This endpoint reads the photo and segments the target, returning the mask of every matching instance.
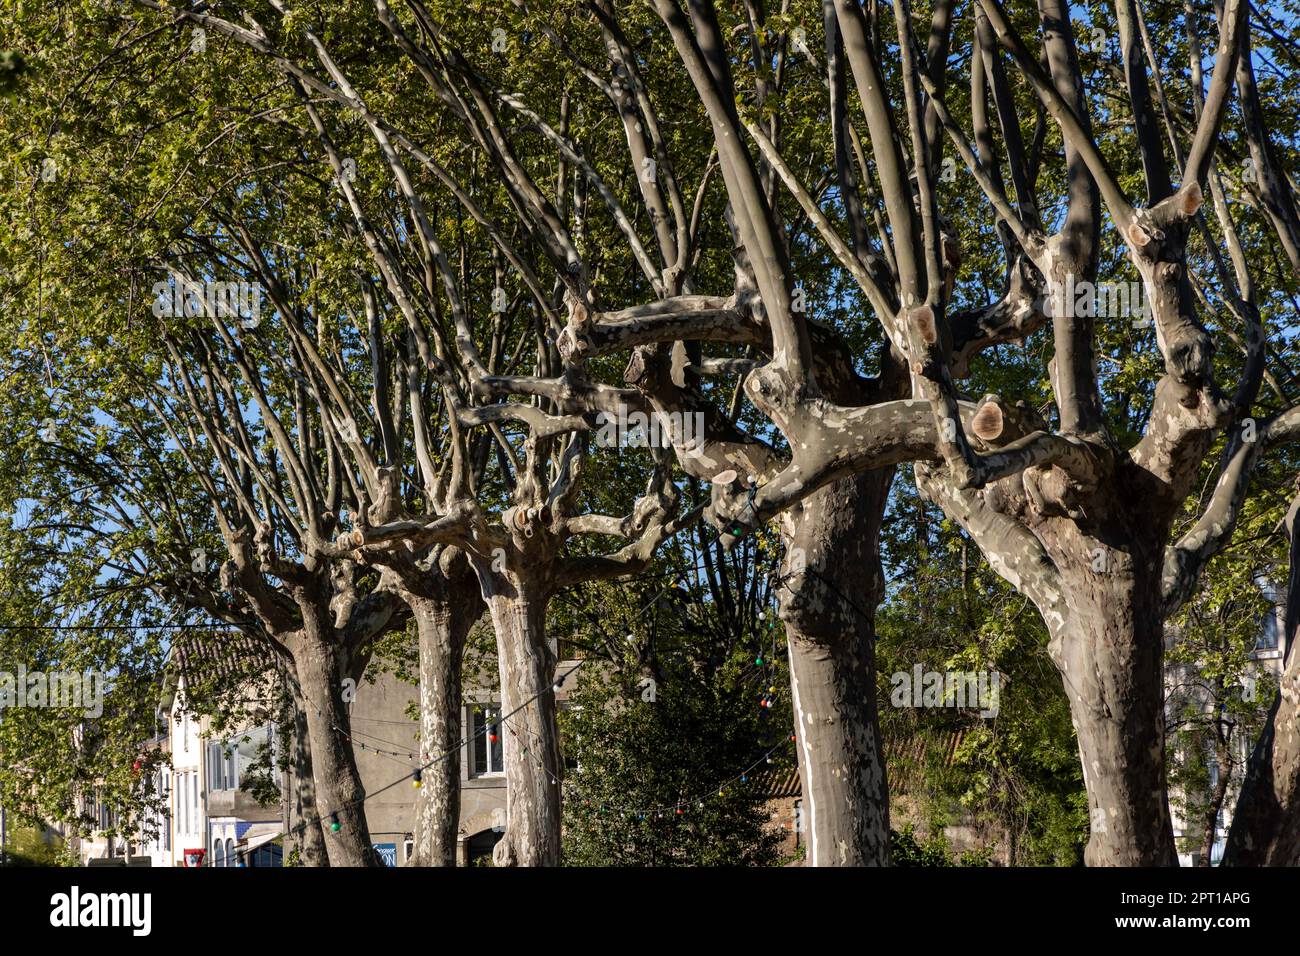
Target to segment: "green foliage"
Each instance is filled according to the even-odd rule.
[[[1005,851],[1013,864],[1073,865],[1080,861],[1087,832],[1086,804],[1068,703],[1047,653],[1045,628],[1034,608],[991,571],[962,532],[917,497],[909,480],[897,479],[883,538],[886,566],[893,574],[877,619],[877,660],[882,734],[894,758],[889,767],[893,804],[898,805],[900,781],[906,781],[918,811],[931,831],[959,822],[970,822],[986,834],[990,848]],[[890,675],[911,672],[917,663],[926,671],[997,671],[1000,684],[997,715],[982,719],[977,709],[893,707]]]
[[[1233,548],[1207,570],[1194,597],[1167,626],[1170,639],[1165,656],[1168,678],[1166,751],[1171,807],[1184,826],[1178,849],[1210,859],[1218,831],[1226,824],[1221,813],[1244,779],[1246,762],[1278,691],[1276,675],[1269,665],[1280,666],[1276,648],[1263,647],[1263,637],[1271,634],[1275,642],[1283,633],[1282,607],[1287,572],[1285,542],[1277,527],[1285,499],[1266,492],[1246,504]]]
[[[47,835],[41,827],[16,827],[11,829],[8,842],[4,847],[5,865],[19,867],[28,866],[52,867],[69,865],[70,861],[66,846],[62,838],[56,835]]]
[[[908,822],[900,832],[891,829],[890,836],[891,861],[894,866],[905,867],[951,867],[948,842],[940,830],[923,842],[916,838],[914,824]]]
[[[574,865],[775,865],[780,838],[771,825],[764,787],[765,771],[788,766],[788,711],[779,666],[756,666],[748,653],[740,653],[716,668],[697,660],[662,661],[656,675],[653,702],[643,699],[650,685],[608,668],[586,666],[577,691],[561,718],[565,757],[571,768],[565,786],[565,861]],[[769,709],[756,705],[772,686],[779,705]]]

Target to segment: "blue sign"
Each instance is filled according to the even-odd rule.
[[[382,864],[388,867],[397,867],[397,851],[395,843],[382,843],[372,845]]]

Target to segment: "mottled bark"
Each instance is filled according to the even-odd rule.
[[[1069,700],[1077,736],[1090,812],[1090,837],[1084,854],[1088,866],[1175,866],[1177,859],[1166,790],[1162,701],[1163,617],[1158,564],[1150,555],[1120,539],[1109,545],[1104,541],[1070,533],[1085,560],[1062,567],[1062,579],[1070,612],[1064,623],[1053,635],[1052,651]]]
[[[507,788],[507,826],[493,856],[495,866],[555,866],[561,862],[561,774],[555,699],[553,689],[555,659],[546,642],[545,623],[546,597],[534,584],[510,574],[493,574],[483,588],[497,636],[501,693],[501,727]]]
[[[416,622],[419,644],[420,692],[420,741],[422,781],[416,800],[413,850],[409,866],[454,866],[456,861],[457,833],[460,812],[461,666],[465,640],[482,607],[475,584],[468,594],[444,594],[431,598],[407,598]]]
[[[1163,544],[1168,532],[1164,517],[1156,514],[1159,490],[1141,470],[1130,466],[1113,467],[1104,451],[1098,449],[1098,490],[1075,481],[1058,468],[1030,470],[977,492],[957,491],[934,479],[930,466],[916,466],[920,490],[963,526],[987,557],[992,568],[1036,604],[1051,635],[1049,649],[1070,703],[1089,802],[1091,833],[1084,857],[1088,865],[1177,865],[1165,780],[1162,664],[1165,597],[1161,581]]]
[[[294,728],[292,741],[293,753],[291,763],[286,774],[291,788],[291,797],[289,809],[289,823],[298,851],[300,865],[308,867],[322,867],[330,865],[316,799],[305,701],[295,679],[289,682],[293,701]]]
[[[335,643],[323,640],[308,631],[296,636],[290,643],[302,691],[307,703],[306,717],[317,809],[323,831],[325,847],[331,866],[378,866],[373,852],[364,807],[365,792],[357,767],[350,739],[350,717],[342,695],[344,678],[351,676],[342,652]]]
[[[812,495],[784,517],[786,554],[778,593],[789,644],[792,694],[809,866],[868,866],[889,864],[889,795],[877,716],[874,645],[874,609],[884,590],[877,544],[880,522],[892,475],[890,468],[843,480]]]

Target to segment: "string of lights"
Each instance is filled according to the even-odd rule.
[[[419,766],[411,773],[404,775],[356,800],[343,804],[347,808],[362,806],[367,801],[380,795],[410,779],[417,786],[421,785],[423,772],[451,757],[470,741],[482,735],[486,730],[486,726],[482,729],[462,738],[457,744]],[[578,661],[573,668],[557,678],[557,683],[541,691],[526,700],[508,714],[503,716],[503,720],[508,718],[521,711],[546,694],[555,692],[567,678],[580,668],[585,661]],[[318,813],[314,819],[305,820],[296,826],[286,830],[286,835],[304,829],[313,823],[324,823],[325,817]],[[338,832],[341,828],[338,818],[338,810],[329,813],[331,832]]]
[[[772,763],[772,756],[797,738],[792,733],[789,738],[769,748],[754,761],[737,773],[722,778],[717,784],[672,803],[636,808],[619,807],[614,810],[623,817],[635,816],[642,820],[651,814],[682,816],[693,806],[704,807],[704,801],[714,795],[725,796],[729,785],[747,784],[755,767]],[[424,754],[425,760],[409,772],[358,799],[329,812],[330,830],[337,833],[341,827],[338,818],[340,810],[361,805],[410,779],[419,788],[423,772],[450,758],[468,743],[493,732],[496,724],[485,722],[482,728],[462,736],[459,742],[434,756]],[[142,625],[0,625],[1,630],[152,630],[156,629],[211,630],[238,625],[224,622],[219,624],[197,623]],[[401,745],[358,730],[347,731],[331,723],[331,729],[359,748],[404,763],[419,757],[414,751],[389,751],[364,742],[368,739],[396,747]],[[516,740],[521,740],[510,720],[547,693],[558,691],[563,682],[585,662],[581,661],[559,678],[553,686],[532,696],[499,719]],[[641,613],[654,606],[658,599],[691,571],[699,572],[702,564],[698,561],[689,569],[678,569],[661,574],[629,576],[628,581],[652,578],[660,580],[667,576],[673,579],[648,601]],[[858,613],[869,619],[868,614],[816,569],[805,568]],[[559,773],[546,767],[530,746],[524,746],[521,754],[540,768],[554,784],[561,784]],[[285,831],[286,835],[295,834],[316,823],[325,823],[326,813],[317,813]],[[771,665],[775,650],[775,618],[767,624],[773,632],[773,654],[765,661],[761,650],[754,661],[755,666]],[[770,708],[775,688],[774,683],[762,697],[760,707]],[[304,693],[303,698],[319,716],[325,716],[324,711]],[[773,575],[771,579],[778,588],[792,575]],[[571,788],[581,799],[581,791],[576,782],[569,781]],[[540,739],[523,724],[524,731],[535,740]]]

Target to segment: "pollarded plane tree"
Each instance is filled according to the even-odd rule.
[[[360,522],[340,546],[379,566],[392,567],[395,553],[437,547],[458,549],[472,564],[497,635],[507,779],[507,828],[493,855],[497,865],[543,865],[559,863],[561,763],[555,715],[555,659],[546,637],[546,608],[555,593],[579,583],[623,576],[645,569],[660,544],[699,514],[680,515],[680,491],[670,478],[670,462],[663,454],[651,467],[645,489],[626,516],[592,514],[584,507],[581,480],[594,414],[562,410],[567,383],[549,378],[556,361],[554,348],[535,324],[543,309],[553,310],[567,290],[561,283],[531,311],[509,310],[483,320],[502,286],[473,281],[470,270],[453,271],[400,155],[387,144],[387,134],[320,43],[315,43],[318,60],[346,97],[344,108],[361,114],[379,146],[411,217],[410,239],[428,270],[422,275],[407,275],[396,251],[372,233],[352,185],[340,176],[339,185],[380,275],[386,303],[404,320],[414,347],[411,366],[438,382],[447,416],[447,453],[436,466],[426,447],[431,429],[422,420],[427,402],[421,389],[408,389],[422,497],[397,508],[377,500],[358,511]],[[501,507],[485,495],[470,466],[474,446],[466,432],[481,429],[491,437],[502,495]],[[645,404],[633,392],[583,384],[593,403],[609,414]],[[306,105],[330,163],[339,175],[344,168],[319,113]],[[569,544],[590,537],[627,542],[609,554]],[[502,236],[495,237],[502,252],[518,268],[525,261]],[[436,326],[441,296],[446,297],[451,328]],[[499,401],[502,396],[521,392],[537,399],[536,403]],[[478,342],[490,342],[496,350],[485,355]],[[521,383],[519,392],[508,391],[500,383]],[[540,280],[529,276],[529,289],[540,291]],[[520,365],[543,374],[517,375]],[[512,356],[504,353],[511,341],[518,343]],[[461,263],[472,254],[462,246]]]
[[[307,411],[308,389],[294,381],[289,394],[301,404],[286,406],[275,400],[275,380],[288,377],[274,350],[235,322],[212,316],[211,331],[164,327],[162,338],[168,353],[148,406],[166,425],[185,463],[206,494],[225,554],[219,570],[221,587],[251,613],[265,636],[290,659],[301,694],[311,758],[317,819],[329,821],[324,844],[332,867],[373,864],[363,805],[364,792],[354,759],[347,691],[362,677],[375,637],[399,623],[406,608],[384,585],[379,575],[333,553],[328,538],[354,495],[324,414]]]
[[[369,660],[375,638],[403,621],[408,608],[380,574],[337,552],[332,539],[348,509],[356,510],[365,476],[377,473],[377,464],[358,478],[352,460],[373,461],[392,447],[370,451],[347,414],[336,417],[304,369],[312,363],[339,371],[338,388],[358,388],[342,376],[348,345],[315,310],[334,304],[325,280],[282,247],[279,272],[271,271],[254,236],[260,216],[248,212],[239,220],[220,205],[231,196],[207,196],[217,209],[208,217],[170,237],[151,263],[150,278],[171,274],[153,288],[149,320],[124,322],[98,344],[123,358],[120,379],[93,391],[97,414],[132,427],[117,437],[140,450],[136,465],[98,476],[132,492],[134,510],[120,516],[124,527],[147,522],[157,561],[149,573],[171,602],[257,633],[284,658],[301,711],[297,736],[309,744],[313,809],[304,808],[304,826],[310,834],[323,818],[327,860],[334,866],[374,865],[363,805],[365,794],[355,763],[348,702]],[[277,321],[205,295],[224,275],[257,275],[266,285]],[[267,201],[256,207],[263,217],[289,213],[283,206]],[[319,300],[302,301],[299,284],[311,280]],[[208,539],[195,532],[212,532],[213,556],[208,559]],[[170,570],[163,561],[180,558]]]
[[[282,371],[296,379],[291,397],[299,429],[307,407],[313,408],[329,438],[319,446],[337,455],[326,471],[339,486],[328,500],[327,519],[337,514],[342,499],[354,518],[325,528],[315,545],[326,559],[348,569],[367,565],[353,546],[354,528],[396,519],[422,500],[447,513],[483,483],[491,435],[468,447],[458,429],[441,427],[448,407],[439,400],[442,381],[420,374],[419,346],[401,323],[395,324],[373,279],[360,270],[345,274],[347,309],[326,321],[304,303],[298,264],[277,254],[287,237],[257,237],[245,222],[228,225],[243,274],[255,276],[290,337],[289,358]],[[454,865],[459,817],[461,727],[461,661],[465,638],[484,608],[479,585],[462,551],[444,543],[405,542],[369,567],[380,576],[376,589],[398,597],[417,626],[420,728],[417,765],[422,767],[415,811],[411,865]],[[492,361],[500,361],[510,337],[497,327]],[[341,234],[357,240],[358,232],[345,218],[337,227]],[[309,126],[300,132],[314,141],[319,130]],[[371,229],[370,220],[360,218],[360,228]],[[405,442],[408,427],[414,442]]]
[[[262,631],[245,604],[223,586],[210,558],[218,540],[200,481],[187,479],[178,448],[170,444],[167,426],[154,417],[147,402],[120,400],[123,377],[116,369],[87,369],[57,335],[45,339],[46,349],[14,348],[9,354],[10,397],[16,406],[44,410],[41,426],[12,445],[25,507],[12,532],[13,554],[32,560],[42,604],[55,622],[83,621],[86,631],[64,627],[58,641],[74,654],[78,649],[121,647],[124,661],[141,655],[136,621],[151,621],[142,630],[161,651],[203,624],[191,618],[196,611],[212,622],[209,640],[224,641],[223,628],[265,643],[285,677],[293,718],[282,734],[294,743],[287,762],[295,817],[303,823],[295,835],[304,865],[326,865],[323,837],[315,815],[310,750],[305,721],[306,706],[296,681],[292,659]],[[112,742],[135,753],[151,734],[137,729],[135,734]],[[155,713],[163,673],[153,673],[153,692],[140,713]],[[57,780],[42,777],[36,792],[59,793]],[[92,641],[86,637],[100,627],[108,637]],[[42,642],[27,639],[24,644],[36,655]],[[102,722],[103,727],[115,727],[116,715]]]
[[[1273,230],[1286,257],[1295,229],[1294,201],[1279,176],[1278,143],[1270,141],[1254,77],[1248,12],[1236,7],[1221,11],[1212,84],[1205,89],[1198,11],[1187,5],[1181,22],[1159,25],[1183,33],[1187,45],[1161,64],[1141,5],[1118,2],[1113,10],[1120,54],[1116,63],[1104,51],[1105,33],[1089,28],[1100,71],[1118,78],[1134,124],[1147,209],[1133,208],[1093,136],[1087,90],[1065,9],[1040,5],[1040,71],[1003,10],[989,4],[976,10],[977,54],[985,60],[986,81],[971,77],[975,148],[945,115],[949,136],[999,214],[999,229],[1030,259],[1047,282],[1056,354],[1049,368],[1062,434],[1069,414],[1078,418],[1070,430],[1104,455],[1077,475],[1062,461],[1046,476],[1035,468],[976,497],[930,481],[926,469],[918,467],[918,480],[974,535],[971,524],[1017,519],[1002,532],[990,523],[983,541],[997,541],[1028,528],[1026,548],[984,548],[1018,577],[1043,562],[1055,572],[1039,585],[1037,604],[1063,597],[1059,617],[1043,612],[1053,634],[1051,649],[1071,701],[1091,799],[1090,862],[1171,862],[1162,792],[1144,807],[1132,797],[1164,777],[1158,730],[1160,668],[1148,655],[1160,652],[1164,621],[1194,594],[1202,569],[1229,542],[1259,452],[1293,439],[1290,413],[1268,411],[1289,404],[1289,373],[1278,341],[1265,338],[1259,294],[1249,266],[1243,213],[1230,207],[1230,184]],[[1116,382],[1097,381],[1104,336],[1093,324],[1102,205],[1115,226],[1114,252],[1126,257],[1140,277],[1165,374],[1156,382],[1154,402],[1132,423],[1133,398]],[[998,45],[1028,78],[1043,111],[1059,120],[1066,152],[1068,199],[1062,243],[1042,243],[1037,152],[1024,153]],[[1274,795],[1235,818],[1234,845],[1246,839],[1254,846],[1237,860],[1277,861],[1276,844],[1288,828],[1281,821],[1295,801],[1284,769],[1275,782],[1269,770],[1251,776],[1249,786],[1276,787]],[[1215,329],[1230,354],[1241,352],[1240,383],[1231,397],[1218,390],[1211,363],[1215,345],[1197,318],[1197,306],[1220,316]],[[980,105],[989,97],[999,120],[1016,203],[1003,192],[1001,169]],[[1188,494],[1210,465],[1215,440],[1225,443],[1215,494],[1198,513]],[[1235,83],[1238,134],[1247,143],[1244,163],[1223,140]],[[1185,87],[1188,104],[1178,109],[1168,91]],[[1103,505],[1112,496],[1133,502],[1117,512]],[[1088,286],[1087,300],[1069,301],[1072,288]],[[1270,751],[1272,735],[1266,732],[1256,762]],[[1132,842],[1140,832],[1157,835],[1145,847]],[[918,77],[925,91],[935,93],[931,76]],[[1208,189],[1213,217],[1200,208]],[[1172,533],[1192,511],[1185,534]],[[1183,170],[1176,189],[1169,169]],[[1272,394],[1259,401],[1262,381]],[[1216,165],[1216,147],[1227,153]]]
[[[1040,9],[1048,70],[1043,70],[1001,7],[981,4],[991,31],[1056,120],[1065,142],[1070,192],[1064,239],[1095,248],[1103,204],[1127,257],[1140,277],[1164,369],[1135,441],[1122,441],[1114,417],[1107,419],[1097,359],[1101,347],[1094,321],[1063,301],[1058,291],[1079,280],[1078,264],[1039,254],[1039,270],[1051,284],[1054,355],[1050,371],[1058,419],[1056,432],[1038,444],[1045,457],[1019,475],[990,483],[962,474],[972,461],[957,441],[945,453],[953,479],[918,465],[918,483],[970,532],[992,564],[1040,607],[1051,634],[1050,650],[1070,699],[1089,796],[1092,827],[1086,858],[1090,864],[1170,865],[1175,859],[1165,791],[1162,715],[1163,621],[1187,599],[1206,563],[1228,541],[1257,453],[1294,437],[1289,412],[1263,416],[1257,408],[1267,346],[1254,284],[1212,158],[1226,118],[1247,19],[1244,5],[1226,4],[1219,20],[1213,79],[1204,89],[1198,48],[1192,52],[1191,89],[1193,125],[1188,133],[1167,125],[1169,155],[1155,114],[1151,86],[1164,93],[1136,5],[1117,4],[1125,93],[1134,120],[1147,206],[1130,201],[1089,126],[1087,102],[1065,10]],[[1229,333],[1245,346],[1240,381],[1233,395],[1224,395],[1215,378],[1213,340],[1198,318],[1198,297],[1212,286],[1222,302]],[[1189,530],[1179,537],[1172,533],[1217,438],[1228,441],[1217,487]],[[1028,255],[1034,256],[1042,238],[986,175],[980,183]],[[1188,247],[1193,232],[1201,237],[1217,283],[1200,280]],[[1216,238],[1201,210],[1206,189],[1212,194]],[[944,382],[930,382],[931,401],[941,401]],[[1231,271],[1224,264],[1220,246],[1230,251]],[[1182,170],[1176,189],[1169,169]]]
[[[193,309],[195,296],[146,291],[170,269],[202,291],[228,279],[229,258],[214,256],[210,247],[222,224],[205,212],[215,197],[229,202],[249,155],[227,151],[223,167],[180,160],[201,105],[176,92],[186,81],[171,74],[172,46],[117,12],[84,24],[78,43],[64,44],[64,21],[35,12],[15,26],[50,44],[41,81],[24,90],[21,109],[6,109],[6,141],[24,148],[58,134],[80,165],[48,158],[40,188],[3,194],[17,226],[4,239],[19,306],[3,314],[17,360],[48,415],[37,460],[51,488],[64,484],[69,503],[89,510],[80,529],[108,559],[114,587],[154,590],[163,607],[200,611],[271,642],[290,662],[300,699],[296,769],[304,805],[308,856],[344,866],[373,861],[350,744],[344,680],[358,678],[375,635],[398,623],[404,608],[392,594],[376,590],[377,574],[324,558],[305,529],[318,533],[332,503],[352,500],[320,422],[292,401],[303,394],[275,352],[242,347],[258,321],[232,310]],[[233,143],[230,124],[200,150],[205,156]],[[319,815],[337,816],[338,826],[319,842]]]
[[[294,662],[255,620],[248,605],[221,582],[215,558],[220,542],[208,493],[213,485],[190,473],[187,460],[167,420],[157,416],[161,384],[141,373],[132,360],[103,362],[110,349],[100,336],[78,337],[71,322],[46,323],[28,285],[17,289],[18,302],[30,303],[31,324],[14,332],[14,345],[6,354],[6,399],[13,413],[34,417],[34,425],[7,447],[7,472],[14,475],[16,500],[24,502],[9,534],[10,556],[30,563],[43,612],[62,629],[51,633],[72,659],[88,653],[121,655],[122,664],[100,667],[126,673],[132,659],[143,660],[142,639],[162,651],[202,622],[192,616],[198,611],[217,633],[225,627],[266,643],[279,659],[294,706],[292,726],[282,729],[294,745],[288,763],[296,818],[303,822],[295,835],[305,865],[326,865],[325,845],[316,815],[305,702],[295,676]],[[158,671],[149,698],[137,705],[137,717],[149,716],[147,732],[111,713],[97,723],[114,747],[134,753],[151,734],[162,674]],[[62,285],[49,276],[43,301],[70,316],[81,306],[73,282]],[[52,797],[62,791],[56,774],[43,770],[35,792]],[[30,654],[52,660],[40,641],[14,633]],[[114,700],[114,710],[126,702],[125,682]],[[39,767],[44,761],[15,756],[14,762]],[[102,305],[95,296],[87,296],[91,312]],[[27,738],[39,752],[41,736]],[[86,630],[62,626],[80,620]],[[114,295],[111,308],[126,308]],[[69,772],[84,773],[67,760]]]
[[[249,172],[234,192],[216,198],[209,219],[170,238],[165,253],[142,274],[172,276],[155,287],[158,319],[136,332],[163,346],[162,362],[124,373],[130,381],[126,408],[100,403],[143,429],[161,431],[167,450],[152,449],[151,468],[124,468],[102,476],[102,486],[139,492],[154,541],[174,540],[182,546],[165,571],[149,572],[168,600],[264,636],[284,660],[295,704],[297,796],[307,862],[315,861],[321,819],[327,821],[336,866],[369,860],[361,785],[353,759],[356,742],[346,717],[350,693],[366,668],[374,638],[414,617],[421,647],[421,750],[429,767],[417,800],[414,859],[422,863],[454,861],[459,788],[459,657],[465,633],[483,611],[477,583],[455,551],[404,552],[378,568],[363,567],[343,539],[360,508],[392,508],[388,495],[411,490],[400,478],[408,385],[409,338],[387,329],[364,275],[344,268],[341,279],[314,265],[340,253],[327,229],[315,236],[281,226],[318,212],[314,194],[301,203]],[[222,276],[243,276],[269,301],[250,315],[201,299]],[[178,500],[212,533],[202,541],[224,560],[185,556],[199,538],[187,520],[164,524]],[[319,791],[311,772],[312,743],[329,748],[328,771]],[[225,204],[237,194],[249,205],[240,217]],[[450,470],[441,466],[427,490],[444,485]],[[175,491],[188,474],[195,486],[185,495]],[[147,494],[160,487],[173,492],[151,502]],[[441,460],[437,447],[420,446]],[[298,676],[305,661],[310,681]]]

